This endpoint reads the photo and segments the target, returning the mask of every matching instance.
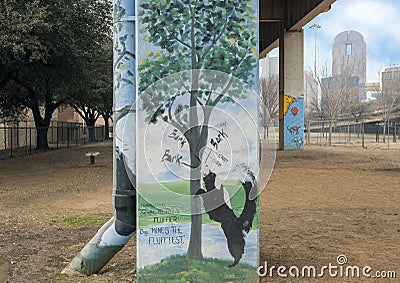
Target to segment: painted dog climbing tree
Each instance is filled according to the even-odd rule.
[[[241,282],[256,281],[255,267],[258,263],[258,220],[256,210],[257,183],[254,176],[258,175],[258,111],[257,94],[258,78],[258,37],[257,33],[258,1],[187,0],[157,1],[142,0],[137,2],[138,20],[138,82],[137,127],[138,131],[137,148],[138,214],[138,282],[164,282],[168,280],[157,272],[161,260],[166,265],[193,259],[212,265],[231,266],[245,270],[236,274]],[[187,281],[200,280],[201,272],[181,278]],[[211,174],[216,177],[205,187],[204,179]],[[218,200],[210,206],[207,197],[214,194]],[[180,273],[190,273],[183,263]],[[219,259],[214,264],[209,258]]]

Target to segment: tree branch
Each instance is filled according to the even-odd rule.
[[[116,67],[126,54],[127,55],[131,57],[135,60],[136,60],[136,58],[135,54],[134,54],[129,51],[127,51],[125,46],[124,45],[122,53],[120,54],[116,60],[114,66],[114,70]]]

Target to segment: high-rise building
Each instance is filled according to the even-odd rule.
[[[392,66],[394,67],[389,67],[382,71],[382,87],[383,87],[389,82],[395,80],[400,80],[400,66]]]
[[[356,31],[343,31],[335,37],[332,52],[332,77],[338,77],[342,76],[347,77],[358,77],[360,94],[360,100],[365,100],[366,66],[366,43],[362,35]]]
[[[278,76],[279,74],[279,57],[276,55],[270,55],[268,54],[264,59],[260,59],[261,75],[261,77],[263,77]]]
[[[381,73],[381,91],[389,95],[394,98],[399,95],[397,95],[400,89],[400,66],[393,66],[391,67],[385,68]],[[398,97],[397,100],[399,99]]]
[[[335,37],[332,52],[332,77],[324,78],[322,81],[322,92],[338,90],[345,87],[358,96],[358,98],[361,102],[367,100],[367,96],[365,87],[366,83],[366,44],[363,37],[359,32],[353,31],[343,31]]]

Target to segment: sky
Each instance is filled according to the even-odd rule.
[[[314,30],[309,27],[315,23],[319,24],[321,28],[317,30],[317,68],[326,65],[331,73],[331,62],[332,46],[335,36],[343,31],[354,30],[359,32],[363,35],[367,45],[367,82],[379,82],[379,77],[378,73],[381,68],[400,64],[400,0],[337,0],[332,6],[331,10],[325,13],[321,14],[304,27],[305,66],[305,70],[309,70],[313,69],[314,63]]]

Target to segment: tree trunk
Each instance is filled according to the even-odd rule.
[[[380,142],[379,131],[379,125],[377,122],[376,127],[376,142],[379,143]]]
[[[106,140],[110,139],[109,132],[109,116],[107,115],[103,115],[104,123],[105,121],[104,134],[104,139]]]
[[[94,125],[90,125],[90,127],[88,124],[87,128],[88,128],[89,139],[89,143],[95,142],[96,140],[95,132],[95,128]]]
[[[190,155],[191,159],[191,166],[193,166],[190,173],[190,183],[191,205],[191,228],[190,239],[187,254],[188,257],[194,259],[201,260],[203,259],[202,248],[202,222],[201,205],[200,196],[196,195],[197,191],[201,188],[201,163],[199,157],[200,150],[199,150],[198,146],[192,146]]]
[[[386,141],[386,119],[385,122],[383,126],[383,143],[387,142]]]
[[[31,107],[32,115],[33,115],[36,129],[36,134],[37,138],[36,145],[36,150],[45,150],[49,148],[48,145],[48,139],[47,135],[50,123],[51,117],[52,114],[54,110],[48,109],[45,110],[45,118],[42,117],[40,111],[39,107],[35,104],[34,107]]]
[[[88,142],[91,143],[96,141],[95,128],[95,124],[97,120],[97,118],[93,118],[95,117],[91,118],[84,118],[85,122],[88,132],[89,138]],[[81,117],[83,117],[82,114]]]
[[[267,135],[268,137],[267,131],[267,127],[264,126],[264,132],[263,139],[266,140]]]
[[[38,126],[40,127],[36,127],[36,135],[37,137],[36,150],[45,150],[49,148],[48,143],[48,131],[49,127],[47,126]]]
[[[363,119],[361,124],[362,128],[362,148],[365,148],[365,125]]]
[[[46,119],[43,119],[40,115],[40,113],[35,113],[34,116],[35,123],[36,129],[36,134],[37,138],[36,145],[36,150],[45,150],[49,148],[48,143],[48,131],[50,123],[50,118]],[[37,112],[35,111],[31,110],[33,111],[31,112]]]
[[[187,257],[194,259],[201,260],[203,259],[202,248],[202,221],[201,206],[200,197],[192,194],[193,191],[199,191],[200,187],[201,180],[190,180],[190,190],[192,195],[191,204],[191,231],[189,245],[187,253]]]

